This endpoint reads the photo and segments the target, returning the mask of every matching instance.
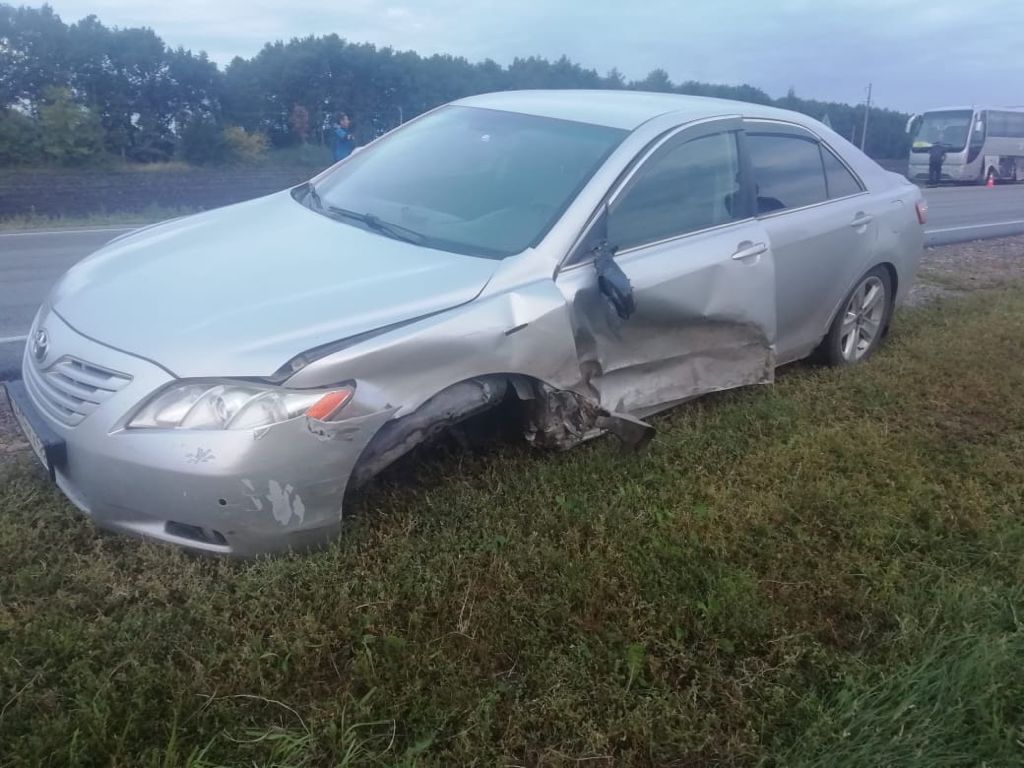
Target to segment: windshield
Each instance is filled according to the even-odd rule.
[[[914,149],[926,149],[936,143],[940,143],[954,150],[962,150],[966,145],[973,114],[970,110],[949,111],[925,113],[913,143]]]
[[[339,221],[390,236],[399,234],[422,245],[479,256],[502,259],[539,242],[627,131],[601,126],[478,108],[446,107],[402,128],[348,159],[317,183],[318,203],[314,208],[337,216]]]

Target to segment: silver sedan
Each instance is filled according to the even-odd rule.
[[[648,415],[708,392],[771,382],[777,366],[815,353],[834,366],[858,363],[874,352],[914,277],[922,249],[925,209],[918,188],[884,170],[831,130],[802,115],[752,104],[660,94],[544,91],[482,95],[441,107],[395,130],[298,188],[230,207],[153,226],[114,241],[67,273],[37,313],[23,363],[23,379],[6,387],[15,415],[50,475],[76,507],[103,527],[209,552],[248,556],[321,544],[340,531],[343,496],[420,443],[483,411],[511,403],[529,442],[562,449],[608,431],[637,446],[652,438]]]

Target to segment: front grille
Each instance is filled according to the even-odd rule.
[[[31,361],[24,369],[26,387],[40,406],[52,417],[69,426],[76,426],[111,396],[132,381],[130,376],[93,365],[69,356],[63,356],[45,369],[40,369]]]

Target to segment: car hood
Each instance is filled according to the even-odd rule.
[[[49,302],[55,312],[81,333],[100,342],[159,363],[177,376],[269,376],[294,356],[309,349],[468,302],[480,293],[500,262],[449,253],[398,241],[324,217],[296,203],[287,192],[154,226],[116,240],[72,268],[56,286]]]

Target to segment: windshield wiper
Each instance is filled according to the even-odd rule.
[[[383,235],[410,243],[421,244],[426,240],[426,236],[414,230],[399,225],[384,221],[374,214],[368,213],[361,213],[333,206],[327,206],[325,210],[333,215],[352,219]]]

